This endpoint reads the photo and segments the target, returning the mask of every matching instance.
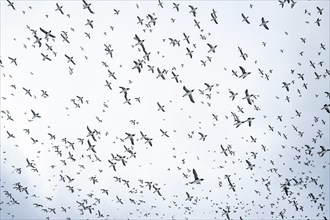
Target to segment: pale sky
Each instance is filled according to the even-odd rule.
[[[0,52],[1,56],[1,219],[249,219],[324,219],[329,217],[330,209],[329,204],[329,142],[330,104],[329,95],[329,1],[309,1],[285,2],[282,8],[279,1],[118,1],[89,1],[91,12],[83,7],[83,1],[12,1],[13,5],[1,0]],[[192,91],[193,103],[189,99],[183,87]],[[134,146],[126,134],[133,134]],[[120,87],[129,88],[125,96]],[[251,98],[250,104],[246,98],[246,89]],[[48,39],[43,31],[52,33]],[[199,176],[195,180],[193,168]],[[89,135],[87,126],[95,136]],[[261,25],[263,19],[268,29]],[[178,82],[172,77],[178,74]],[[165,80],[158,75],[163,72]],[[243,20],[243,13],[249,23]],[[73,64],[66,56],[72,57]],[[116,172],[110,165],[115,164]],[[190,59],[188,51],[193,51]],[[143,43],[142,47],[135,36]],[[114,78],[108,72],[114,72]]]

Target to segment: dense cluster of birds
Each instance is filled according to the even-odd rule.
[[[329,125],[330,121],[329,64],[329,41],[323,42],[303,36],[294,36],[299,53],[293,55],[269,42],[253,39],[256,51],[247,45],[228,46],[213,36],[219,30],[225,34],[226,30],[221,29],[227,18],[221,12],[221,2],[217,2],[210,10],[205,4],[161,1],[116,4],[112,2],[93,2],[84,0],[76,2],[47,2],[48,13],[40,15],[40,8],[31,3],[7,0],[0,3],[5,16],[35,16],[29,24],[23,19],[11,24],[19,27],[18,33],[9,28],[2,28],[3,43],[11,45],[12,51],[2,51],[0,62],[1,67],[1,202],[0,207],[1,219],[32,218],[57,219],[111,219],[115,218],[154,219],[198,218],[205,219],[329,219]],[[303,29],[314,28],[320,36],[328,26],[324,17],[329,9],[304,2],[306,9],[293,0],[282,0],[268,3],[284,13],[296,14],[306,19],[296,26]],[[291,38],[290,31],[278,30],[278,24],[266,14],[259,16],[256,12],[259,3],[241,2],[243,12],[232,11],[236,19],[232,24],[256,30],[263,34],[283,32],[282,39]],[[275,49],[277,56],[270,61],[256,55],[260,49],[264,55]],[[273,63],[273,59],[288,59],[283,72]],[[112,19],[96,17],[105,9]],[[51,18],[61,19],[51,30]],[[121,25],[131,41],[123,40]],[[181,21],[187,28],[183,30],[174,26]],[[231,55],[224,55],[225,47],[230,47]],[[76,17],[84,22],[70,23]],[[245,38],[245,34],[228,38]]]

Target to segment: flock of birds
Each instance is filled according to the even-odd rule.
[[[286,73],[281,72],[272,60],[259,59],[248,46],[236,45],[232,47],[234,64],[223,64],[225,43],[212,37],[226,19],[221,12],[221,2],[217,2],[212,10],[202,9],[206,4],[161,1],[130,3],[116,4],[112,2],[75,1],[69,6],[67,2],[47,2],[48,13],[41,16],[31,2],[1,1],[2,13],[11,16],[34,16],[43,22],[38,23],[22,19],[13,23],[19,30],[19,35],[13,29],[2,28],[2,43],[11,45],[12,51],[2,51],[0,62],[1,67],[1,219],[43,218],[48,219],[175,219],[179,218],[226,219],[329,219],[329,125],[330,121],[329,64],[329,41],[322,42],[303,36],[294,36],[302,51],[294,55],[281,48],[276,48],[278,57],[292,56],[284,66]],[[297,27],[314,28],[322,34],[322,30],[329,27],[324,17],[328,10],[312,3],[282,0],[269,3],[286,13],[296,14],[305,18]],[[229,22],[267,34],[275,31],[276,22],[265,15],[255,16],[259,2],[241,2],[243,12],[232,11],[237,20]],[[110,39],[120,31],[121,23],[128,31],[130,42],[119,39],[117,43],[101,42],[100,38]],[[251,42],[266,54],[273,42]],[[89,18],[76,26],[64,29],[75,16]],[[117,21],[119,25],[108,25],[108,20],[96,16],[103,10],[111,14],[110,24]],[[183,19],[186,30],[172,28]],[[47,22],[52,18],[62,19],[63,24]],[[291,37],[290,32],[281,30],[284,38]],[[84,78],[89,71],[98,76]],[[108,29],[97,29],[104,23]],[[56,81],[56,77],[62,77],[66,81]],[[165,38],[158,35],[164,29]],[[81,94],[77,84],[83,84]],[[124,20],[132,22],[128,28]],[[3,18],[2,24],[11,21]],[[214,73],[216,78],[206,78]],[[244,34],[233,38],[245,38]],[[308,8],[300,7],[300,2]]]

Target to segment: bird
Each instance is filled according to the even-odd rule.
[[[191,197],[187,191],[186,194],[187,196],[186,201],[192,201],[193,197],[192,195]]]
[[[157,101],[158,109],[157,111],[160,111],[165,112],[164,107],[164,105],[160,105],[159,101],[158,103]]]
[[[330,113],[330,104],[324,104],[324,105],[321,109],[321,110],[325,110],[327,113]]]
[[[160,130],[162,134],[161,136],[164,136],[169,137],[169,134],[168,136],[167,131],[163,131],[161,128]]]
[[[162,2],[159,0],[158,0],[158,4],[162,9],[163,7],[163,2]]]
[[[14,2],[12,2],[9,0],[7,0],[8,4],[9,4],[8,7],[10,7],[14,10],[16,10],[14,6]]]
[[[214,85],[211,85],[207,83],[204,83],[204,84],[207,88],[204,90],[207,91],[207,90],[211,92],[212,89]]]
[[[149,15],[148,13],[147,18],[151,20],[148,21],[148,24],[152,23],[155,27],[156,23],[157,17],[155,17],[150,14]]]
[[[91,3],[87,3],[85,0],[81,0],[83,1],[83,9],[88,9],[88,11],[92,14],[94,14],[94,10],[93,12],[91,8]]]
[[[86,137],[93,137],[91,138],[95,141],[97,141],[97,140],[94,134],[96,133],[95,130],[93,132],[89,127],[88,125],[87,127],[88,133]]]
[[[251,74],[251,72],[247,72],[242,66],[239,66],[240,69],[242,73],[243,74],[238,77],[244,79],[250,74]]]
[[[188,49],[190,48],[186,47],[187,52],[186,56],[187,54],[192,60],[192,53],[195,51]]]
[[[113,9],[115,14],[115,15],[119,15],[120,10],[116,9]]]
[[[249,169],[252,170],[255,165],[253,163],[253,165],[249,162],[251,161],[246,160],[246,162],[248,165],[249,166],[245,169]]]
[[[191,5],[189,5],[189,6],[191,10],[190,9],[189,13],[192,13],[195,18],[197,13],[196,14],[197,11],[197,7],[195,7]]]
[[[211,19],[212,17],[211,21],[214,21],[215,24],[218,24],[217,17],[217,15],[216,14],[212,12],[211,15]]]
[[[195,103],[193,98],[192,94],[194,90],[194,89],[191,90],[187,89],[184,85],[183,88],[185,92],[185,95],[184,93],[183,97],[188,96],[191,102],[194,103]]]
[[[244,121],[243,122],[243,123],[248,122],[249,127],[251,127],[252,121],[253,120],[255,119],[250,117],[248,118]]]
[[[47,53],[46,55],[42,53],[41,54],[43,58],[42,59],[43,61],[47,60],[51,61],[52,60],[48,57]]]
[[[284,88],[289,92],[289,85],[292,83],[282,82],[283,86],[281,87]]]
[[[229,90],[229,91],[231,95],[228,97],[233,99],[231,100],[233,101],[238,94],[239,93],[232,92],[234,91]]]
[[[318,6],[316,7],[318,11],[316,12],[319,13],[321,16],[324,9],[323,8],[319,8]]]
[[[11,133],[8,131],[6,131],[8,135],[7,139],[8,137],[8,139],[11,138],[15,138],[15,136]]]
[[[111,72],[108,68],[107,72],[108,70],[109,76],[107,77],[111,77],[116,80],[118,79],[115,77],[115,72]]]
[[[156,78],[157,78],[161,77],[164,81],[165,80],[165,76],[164,75],[166,72],[166,70],[161,71],[158,67],[157,70],[158,74]]]
[[[138,16],[137,15],[138,20],[137,24],[143,25],[143,19]]]
[[[17,58],[14,58],[8,57],[11,61],[11,63],[14,63],[17,67]]]
[[[35,45],[37,43],[39,46],[40,48],[42,44],[41,42],[42,38],[40,38],[36,35],[33,36],[36,38],[36,39],[34,43]]]
[[[55,11],[58,11],[62,14],[64,14],[63,9],[62,11],[63,6],[61,6],[57,3],[56,4],[57,9],[56,7]]]
[[[87,152],[88,151],[90,150],[94,153],[96,153],[95,149],[95,145],[92,145],[89,139],[87,140],[88,146]]]
[[[321,158],[322,157],[323,157],[325,153],[330,151],[330,149],[325,149],[325,147],[324,146],[320,146],[321,150],[322,151],[317,152]]]
[[[171,72],[173,76],[171,79],[175,79],[175,80],[178,84],[180,82],[178,78],[179,75],[175,74],[173,71]]]
[[[76,65],[74,61],[73,62],[73,57],[71,57],[66,54],[65,53],[65,57],[68,59],[67,63],[71,62],[73,65]]]
[[[124,139],[130,139],[132,145],[134,145],[134,138],[135,134],[131,134],[126,132],[125,134],[128,136]]]
[[[179,5],[181,5],[177,3],[173,3],[173,9],[175,9],[178,13],[179,11]]]
[[[247,22],[245,23],[250,24],[249,19],[248,21],[248,16],[245,16],[242,12],[241,15],[243,18],[242,22]]]
[[[184,40],[187,41],[188,44],[190,44],[189,37],[191,36],[187,36],[184,32],[183,34],[184,36]]]
[[[245,53],[244,53],[240,47],[238,47],[240,53],[240,57],[242,57],[244,61],[245,60],[247,60],[245,59],[249,56]]]
[[[212,52],[215,53],[215,48],[216,50],[217,45],[214,45],[214,46],[208,43],[206,44],[208,45],[210,49],[209,49],[208,53]]]
[[[131,68],[133,69],[137,69],[139,73],[141,73],[142,65],[142,63],[137,61],[133,61],[135,65]]]
[[[220,152],[222,153],[226,156],[228,156],[227,151],[226,153],[227,149],[224,149],[223,145],[221,144],[220,146],[222,151]]]
[[[31,109],[31,111],[33,115],[32,120],[35,118],[40,118],[42,117],[38,114],[40,113],[37,113]]]
[[[194,181],[190,182],[190,184],[201,184],[202,180],[203,181],[205,180],[203,178],[199,178],[195,169],[193,169]]]
[[[31,162],[27,159],[29,158],[26,158],[27,166],[25,167],[29,167],[34,168],[35,167],[34,163]]]
[[[252,94],[249,94],[248,89],[246,89],[245,92],[245,97],[241,98],[243,99],[247,99],[248,104],[252,105],[253,101],[253,99],[251,99],[256,97]]]
[[[263,16],[261,19],[261,23],[262,22],[259,26],[263,26],[266,30],[270,30],[269,29],[267,25],[267,23],[270,21],[266,21]]]
[[[199,140],[205,141],[205,140],[207,136],[207,135],[202,134],[204,133],[198,132],[200,136],[201,136]]]
[[[46,31],[42,28],[40,26],[40,30],[45,34],[45,39],[47,40],[50,38],[48,37],[55,38],[55,37],[51,32],[51,30],[47,31]]]
[[[86,22],[85,26],[89,25],[92,29],[94,27],[92,23],[93,23],[93,20],[91,20],[87,19],[87,24]]]
[[[27,89],[23,87],[24,92],[25,90],[25,95],[30,95],[28,96],[32,97],[31,90],[29,89]]]
[[[105,86],[109,88],[111,90],[112,90],[111,86],[111,82],[108,82],[108,80],[106,80],[106,85]]]

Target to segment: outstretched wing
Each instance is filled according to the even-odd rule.
[[[262,20],[262,23],[266,22],[265,21],[263,16],[261,20]]]
[[[269,30],[268,26],[265,24],[264,23],[264,27],[268,30]]]
[[[195,169],[193,169],[193,174],[196,181],[198,178],[197,171],[196,173]]]
[[[43,33],[47,34],[47,32],[43,29],[40,27],[40,29]]]
[[[243,74],[246,73],[245,69],[241,66],[239,66],[239,67]]]
[[[248,96],[249,96],[248,89],[245,90],[245,95]]]
[[[193,103],[195,103],[193,98],[191,94],[189,96],[190,101]]]

